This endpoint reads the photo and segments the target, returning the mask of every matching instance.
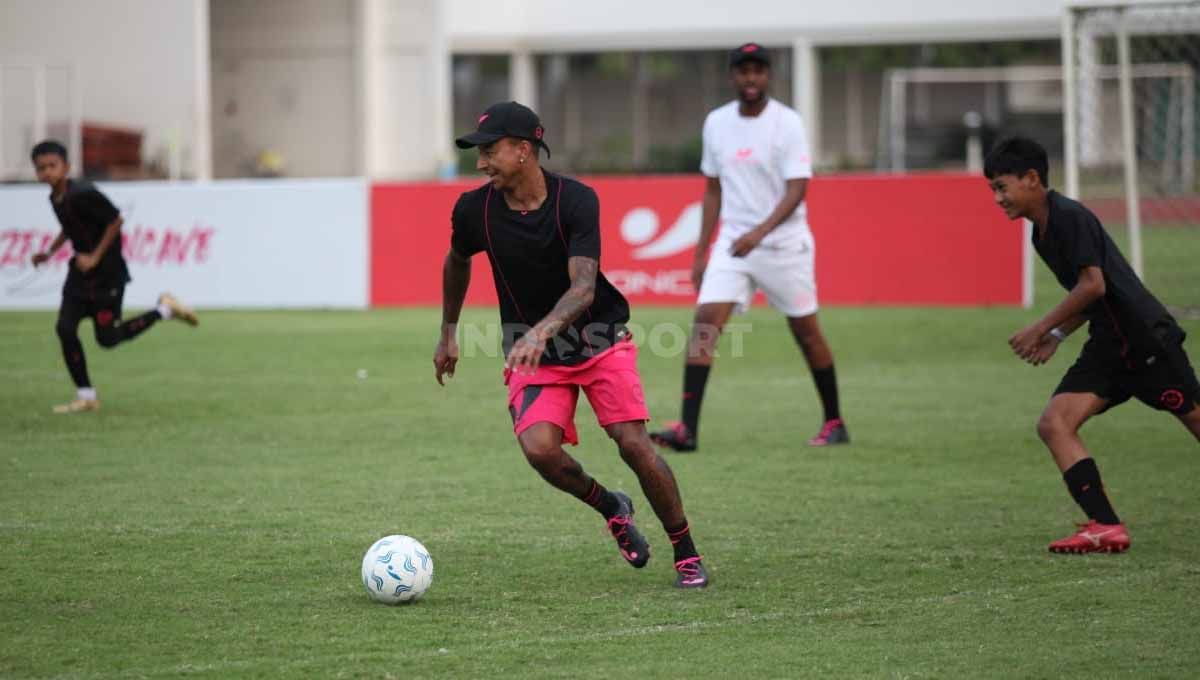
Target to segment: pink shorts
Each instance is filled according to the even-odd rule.
[[[514,432],[517,436],[537,422],[548,422],[562,428],[565,442],[575,445],[579,443],[574,418],[580,387],[584,391],[601,427],[616,423],[635,421],[646,422],[649,417],[637,368],[637,346],[627,338],[584,363],[573,366],[541,366],[530,376],[505,370],[505,383],[508,387],[508,407],[514,423]]]

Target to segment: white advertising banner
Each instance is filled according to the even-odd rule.
[[[97,185],[121,211],[123,250],[132,278],[125,295],[125,309],[132,311],[152,305],[161,291],[169,291],[195,307],[317,307],[366,308],[368,300],[368,186],[363,179],[315,180],[254,180],[201,183],[101,183]],[[30,257],[50,244],[60,231],[44,185],[0,186],[0,309],[57,309],[71,253],[69,242],[47,263],[34,270]]]

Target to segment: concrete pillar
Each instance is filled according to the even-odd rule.
[[[452,149],[450,59],[446,37],[443,3],[433,0],[408,0],[404,3],[385,0],[357,0],[356,11],[357,54],[356,61],[359,85],[360,149],[360,172],[371,179],[429,179],[446,173],[456,159]]]
[[[535,59],[530,51],[523,50],[510,53],[509,84],[509,92],[512,99],[538,112],[538,82]]]
[[[816,47],[810,39],[798,38],[793,41],[793,107],[800,113],[807,127],[808,138],[814,165],[818,164],[822,159],[820,112],[819,57]]]
[[[193,7],[194,55],[194,94],[192,164],[192,173],[195,180],[202,181],[211,180],[213,175],[211,92],[211,80],[212,64],[210,42],[211,27],[209,9],[209,0],[192,0]],[[82,169],[82,161],[78,164]]]

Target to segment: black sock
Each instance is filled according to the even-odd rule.
[[[694,557],[699,557],[690,534],[690,525],[685,521],[681,528],[673,529],[667,529],[667,533],[674,550],[674,559],[676,563],[682,560]]]
[[[700,412],[705,388],[711,366],[707,365],[685,364],[685,369],[682,407],[682,421],[693,437],[697,437]]]
[[[826,368],[818,369],[812,369],[813,378],[823,406],[825,422],[840,418],[837,383],[834,366],[832,364]]]
[[[1103,524],[1121,524],[1105,493],[1098,468],[1093,458],[1085,458],[1074,465],[1062,475],[1072,497],[1089,518]]]
[[[598,511],[607,520],[615,516],[619,508],[619,502],[616,496],[600,484],[593,478],[589,490],[582,499],[586,503]]]
[[[135,337],[155,323],[163,318],[157,310],[151,310],[131,320],[122,322],[120,327],[123,333],[123,340],[128,340]]]
[[[119,319],[106,318],[103,324],[99,316],[96,321],[96,338],[100,345],[107,347],[113,347],[123,342],[131,340],[139,335],[162,318],[161,314],[156,310],[151,310],[132,319],[123,321]]]

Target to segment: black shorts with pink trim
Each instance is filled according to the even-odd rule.
[[[1061,380],[1054,393],[1093,393],[1109,401],[1104,410],[1121,404],[1133,397],[1154,409],[1167,411],[1179,416],[1186,415],[1200,403],[1200,385],[1183,345],[1185,334],[1180,331],[1162,341],[1160,348],[1149,354],[1135,359],[1121,356],[1119,349],[1100,339],[1092,338],[1087,341],[1080,355]]]

